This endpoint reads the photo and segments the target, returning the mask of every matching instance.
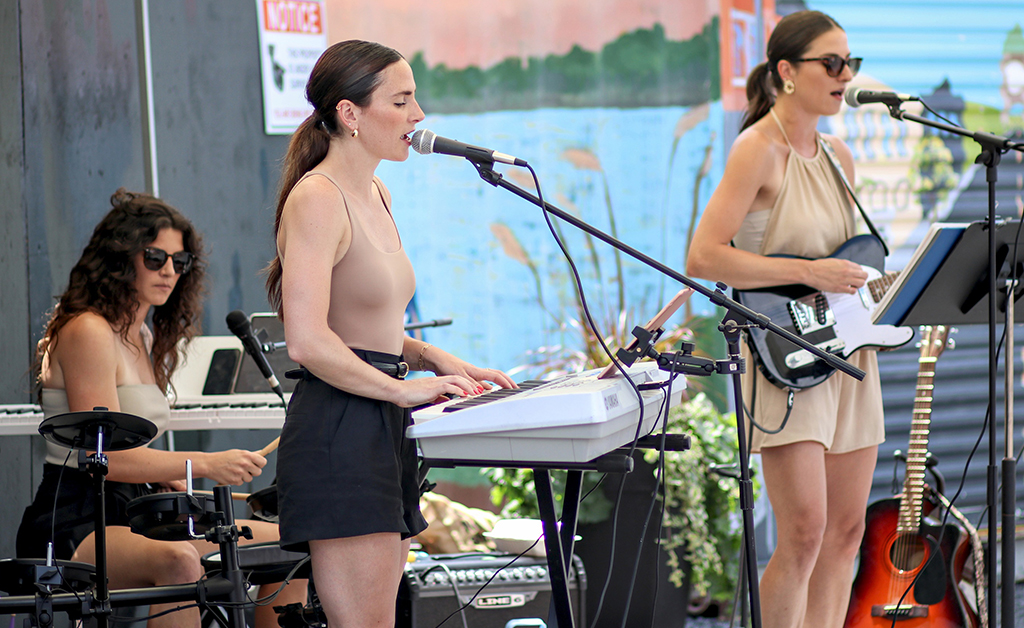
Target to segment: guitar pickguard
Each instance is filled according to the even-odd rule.
[[[870,318],[876,304],[869,286],[885,280],[881,272],[884,256],[881,242],[871,235],[852,237],[829,257],[853,261],[861,265],[868,274],[868,283],[854,294],[822,293],[803,285],[790,285],[734,292],[734,298],[751,309],[767,316],[776,324],[818,348],[848,358],[856,350],[865,347],[897,347],[913,339],[913,328],[884,325],[872,325]],[[834,369],[809,352],[767,330],[755,328],[747,330],[747,340],[756,364],[769,381],[780,388],[801,389],[817,385],[832,375]]]
[[[786,305],[792,320],[793,326],[799,335],[803,335],[829,327],[834,326],[836,322],[835,315],[829,305],[828,298],[823,293],[817,293],[791,301]]]

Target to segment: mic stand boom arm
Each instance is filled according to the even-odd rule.
[[[960,127],[904,112],[897,103],[887,105],[892,117],[899,120],[911,121],[956,135],[972,139],[980,145],[981,151],[975,162],[986,165],[986,180],[988,184],[988,281],[987,292],[989,300],[988,324],[989,330],[989,461],[987,477],[987,503],[990,521],[988,532],[988,558],[987,571],[990,593],[988,597],[988,614],[990,625],[994,626],[997,616],[997,596],[991,594],[996,582],[1001,562],[1002,576],[1002,627],[1013,628],[1015,613],[1015,531],[1016,526],[1015,499],[1016,458],[1013,449],[1013,411],[1008,411],[1004,417],[1005,453],[1001,467],[1003,493],[1001,527],[1003,532],[1002,545],[1002,560],[997,562],[997,528],[995,520],[997,488],[995,409],[998,362],[996,348],[996,304],[998,265],[996,259],[996,217],[995,184],[997,180],[997,169],[1002,153],[1012,150],[1024,152],[1024,144],[987,132],[973,132]],[[1012,347],[1014,322],[1011,317],[1006,321],[1007,347]],[[1005,391],[1008,409],[1012,407],[1013,387],[1008,385]],[[1012,305],[1014,294],[1009,294],[1008,306]],[[1007,361],[1007,370],[1012,369],[1012,358]]]
[[[754,506],[752,481],[750,477],[748,448],[745,439],[742,416],[743,406],[740,375],[743,370],[743,360],[740,355],[739,342],[741,327],[754,326],[769,330],[815,355],[831,366],[862,381],[866,373],[837,356],[823,351],[775,324],[769,318],[746,307],[725,295],[726,284],[719,282],[713,291],[579,219],[531,194],[506,180],[492,169],[493,160],[471,160],[483,180],[497,187],[501,187],[534,204],[548,212],[707,297],[712,303],[726,308],[729,312],[719,330],[723,332],[728,348],[730,365],[728,369],[732,374],[735,407],[737,412],[737,435],[740,479],[739,484],[739,498],[743,521],[743,543],[744,573],[749,586],[748,590],[751,613],[751,628],[761,628],[761,620],[753,510]],[[558,623],[559,628],[572,628],[572,615]],[[695,364],[689,367],[699,369],[706,365]]]
[[[776,334],[818,357],[832,367],[860,381],[865,377],[865,372],[847,362],[838,356],[824,351],[772,322],[770,318],[752,310],[725,295],[725,284],[719,282],[716,290],[712,290],[650,257],[555,206],[545,201],[542,209],[580,229],[652,268],[705,296],[713,303],[727,309],[738,320],[745,321]],[[489,163],[472,162],[483,180],[497,187],[503,188],[540,207],[540,200],[534,195],[505,180],[502,175],[492,170],[493,160]]]

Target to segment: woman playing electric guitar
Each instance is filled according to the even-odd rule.
[[[816,11],[798,11],[779,21],[767,44],[767,62],[756,67],[747,80],[749,102],[744,127],[734,143],[722,179],[704,211],[691,245],[686,267],[690,274],[744,290],[801,283],[823,292],[851,294],[866,283],[867,273],[854,261],[826,256],[856,234],[852,205],[825,147],[835,152],[848,180],[854,180],[852,153],[840,139],[817,132],[820,118],[840,112],[844,90],[860,66],[861,58],[851,57],[846,34],[831,17]],[[862,349],[848,359],[867,374],[862,383],[841,374],[794,394],[792,411],[781,431],[790,393],[771,384],[757,369],[747,368],[744,378],[744,398],[758,424],[775,433],[753,430],[751,452],[760,452],[765,486],[775,515],[779,541],[760,583],[763,626],[770,628],[839,628],[846,614],[854,565],[864,528],[864,516],[879,444],[884,440],[882,404],[875,351]]]

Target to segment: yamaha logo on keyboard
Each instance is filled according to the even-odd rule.
[[[605,396],[604,399],[605,409],[611,409],[619,406],[618,394],[614,392],[610,394]]]

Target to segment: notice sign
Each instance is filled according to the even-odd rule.
[[[259,28],[259,37],[264,108],[265,132],[269,135],[291,134],[313,110],[305,97],[305,87],[313,66],[327,46],[324,0],[256,0]]]

